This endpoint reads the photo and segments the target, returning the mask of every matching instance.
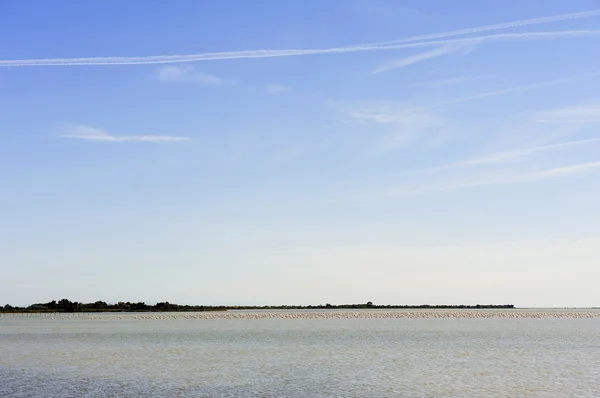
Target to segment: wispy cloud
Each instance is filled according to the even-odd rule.
[[[498,30],[534,25],[571,20],[594,17],[600,15],[600,10],[590,10],[584,12],[564,14],[553,16],[528,19],[497,24],[486,25],[482,26],[438,33],[415,36],[389,41],[372,43],[369,45],[382,45],[415,42],[459,36]]]
[[[395,179],[403,176],[419,176],[418,179],[429,178],[425,176],[438,175],[441,171],[443,178],[454,178],[455,176],[447,173],[448,171],[460,169],[474,169],[511,163],[528,161],[532,156],[542,154],[548,152],[561,151],[569,148],[584,147],[600,143],[600,138],[587,139],[568,141],[545,145],[501,151],[459,161],[448,163],[438,166],[407,170],[387,174],[383,176],[387,181],[391,178]],[[502,182],[516,178],[513,176],[509,178],[504,176],[500,177],[494,175],[487,178],[472,180],[455,184],[443,184],[435,185],[435,189],[428,187],[409,191],[412,192],[421,192],[423,189],[428,190],[437,190],[467,186],[482,185],[486,182]],[[344,183],[353,182],[363,183],[366,181],[365,177],[346,181]],[[366,179],[372,180],[375,179],[372,175]],[[523,178],[531,173],[522,175],[518,178]],[[382,176],[380,175],[375,177],[379,180]],[[498,172],[502,172],[501,168]]]
[[[29,66],[72,66],[95,65],[125,65],[179,63],[212,60],[254,58],[279,57],[369,51],[377,51],[430,46],[442,46],[454,43],[479,43],[483,41],[496,40],[502,41],[523,39],[592,36],[600,34],[600,31],[593,31],[534,32],[497,35],[492,35],[452,40],[425,40],[437,39],[503,29],[555,22],[572,19],[588,18],[600,15],[600,10],[592,10],[590,11],[517,21],[426,35],[416,36],[384,42],[320,49],[253,50],[181,55],[167,55],[132,57],[101,57],[7,60],[0,60],[0,66],[8,67]]]
[[[600,103],[588,104],[577,106],[555,109],[538,113],[536,114],[537,122],[541,123],[566,124],[587,124],[600,123]]]
[[[290,90],[290,87],[284,85],[276,84],[270,84],[265,87],[265,91],[269,94],[275,94],[283,92]]]
[[[468,76],[449,78],[442,79],[430,81],[418,82],[409,84],[410,87],[417,87],[438,86],[442,86],[456,84],[469,81],[486,79],[490,79],[496,77],[493,75],[477,75],[475,76]]]
[[[370,106],[363,107],[362,109],[356,109],[350,112],[350,117],[360,121],[371,121],[379,123],[395,123],[403,121],[407,112],[404,112],[401,104],[389,103],[384,103],[382,104],[374,104]]]
[[[407,57],[394,60],[387,62],[376,67],[371,73],[376,74],[394,69],[400,68],[420,62],[441,56],[454,53],[461,52],[465,53],[470,51],[473,47],[471,43],[465,42],[464,43],[448,44],[426,52],[424,52]]]
[[[600,35],[600,31],[588,30],[569,30],[565,31],[532,32],[518,33],[498,34],[459,39],[448,40],[438,42],[439,47],[429,51],[385,63],[375,68],[371,73],[375,74],[407,66],[419,62],[449,54],[462,52],[463,54],[467,54],[473,51],[476,46],[486,42],[499,42],[525,40],[548,39],[575,37],[597,36]],[[401,48],[414,47],[419,47],[427,45],[435,45],[434,42],[419,42],[405,45]]]
[[[590,162],[554,168],[544,170],[535,172],[520,174],[512,177],[508,177],[500,182],[528,182],[561,177],[573,174],[596,170],[596,169],[600,169],[600,161],[596,161],[594,162]]]
[[[401,189],[390,191],[391,194],[400,196],[420,194],[431,192],[449,191],[470,188],[506,184],[511,184],[533,182],[564,177],[572,175],[595,171],[600,169],[600,161],[582,163],[530,172],[519,173],[503,176],[494,175],[487,178],[483,178],[461,181],[454,183],[447,183],[427,185],[413,189]]]
[[[600,76],[600,72],[592,72],[547,81],[525,85],[511,87],[497,90],[493,90],[462,97],[452,98],[421,106],[417,106],[409,110],[416,111],[430,109],[448,105],[456,104],[466,102],[502,95],[510,94],[552,86],[575,81],[596,76]]]
[[[421,106],[409,103],[398,103],[392,102],[378,103],[356,109],[349,112],[350,119],[362,122],[373,122],[381,124],[391,124],[395,126],[395,130],[385,136],[384,143],[380,144],[380,148],[397,149],[418,135],[447,126],[447,121],[432,113],[433,109],[440,108],[451,105],[503,95],[507,95],[525,91],[537,89],[597,76],[600,76],[600,72],[591,72],[532,84],[517,86],[496,90],[487,91],[461,97],[447,99]],[[592,112],[588,111],[588,115]]]
[[[216,86],[220,86],[226,83],[225,80],[217,76],[197,71],[193,66],[187,65],[167,65],[159,68],[155,71],[153,76],[159,81],[168,82],[191,83],[195,83],[203,85]]]
[[[428,112],[406,110],[407,106],[404,104],[382,103],[363,107],[350,112],[350,117],[362,123],[376,123],[385,127],[385,133],[379,137],[375,145],[374,150],[376,153],[389,152],[397,149],[416,139],[426,136],[430,136],[438,134],[448,128],[448,121],[441,117]]]
[[[77,125],[73,125],[68,127],[64,133],[60,134],[60,137],[74,139],[108,143],[125,142],[147,142],[156,143],[173,142],[189,140],[189,137],[165,135],[112,135],[103,130],[86,126]]]
[[[600,138],[595,138],[591,139],[579,140],[563,142],[547,145],[533,147],[499,152],[458,162],[448,164],[441,167],[442,168],[461,168],[472,167],[482,165],[487,165],[512,162],[534,154],[559,150],[567,148],[600,142]]]

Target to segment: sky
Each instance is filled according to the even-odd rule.
[[[512,304],[525,307],[599,306],[600,248],[600,0],[458,1],[332,0],[326,2],[265,0],[149,2],[145,1],[0,0],[0,304],[23,305],[67,298],[73,301],[166,301],[184,304],[258,305],[348,303],[403,304]]]

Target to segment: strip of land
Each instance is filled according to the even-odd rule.
[[[513,309],[514,305],[510,304],[498,305],[491,304],[483,305],[479,304],[473,305],[376,305],[371,302],[363,304],[343,304],[339,305],[325,304],[303,306],[299,305],[248,306],[219,306],[197,305],[182,305],[165,302],[161,302],[151,305],[141,302],[134,303],[130,302],[119,302],[115,304],[110,304],[103,301],[97,301],[93,303],[83,303],[62,299],[58,301],[54,300],[50,302],[33,304],[25,307],[6,305],[0,308],[0,313],[79,313],[102,312],[192,312],[215,311],[244,310],[316,310],[325,309],[329,310],[336,309]]]

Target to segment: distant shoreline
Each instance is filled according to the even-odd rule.
[[[494,305],[496,304],[456,305],[376,305],[370,302],[363,304],[343,304],[339,305],[325,304],[303,306],[299,305],[244,306],[243,305],[225,306],[185,305],[174,304],[167,302],[160,302],[154,305],[149,305],[142,302],[133,303],[129,302],[119,302],[115,304],[111,304],[101,301],[86,303],[72,302],[66,299],[61,300],[35,304],[26,307],[22,307],[6,305],[0,308],[0,313],[87,313],[110,312],[194,312],[241,310],[284,310],[363,309],[453,309],[457,310],[464,309],[515,309],[514,305],[510,304]]]

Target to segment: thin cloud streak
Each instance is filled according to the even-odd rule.
[[[186,141],[190,139],[189,137],[164,135],[112,135],[102,130],[85,126],[71,126],[66,133],[60,135],[60,137],[65,138],[108,143],[125,142],[143,142],[158,143],[173,142]]]
[[[478,93],[469,96],[452,98],[428,105],[407,107],[402,107],[395,109],[388,107],[380,108],[382,107],[369,108],[358,111],[354,111],[350,113],[351,119],[370,120],[380,123],[389,123],[401,121],[407,115],[445,106],[497,96],[504,95],[543,88],[593,77],[600,76],[600,71],[598,72],[593,72],[556,79],[537,83]]]
[[[456,84],[468,81],[487,79],[490,79],[496,77],[493,75],[480,75],[476,76],[470,76],[450,78],[443,79],[432,81],[428,81],[412,83],[407,86],[414,87],[442,86]]]
[[[489,41],[502,41],[559,38],[564,37],[582,37],[590,35],[598,35],[598,31],[580,30],[564,31],[533,32],[506,34],[498,34],[462,39],[448,40],[447,44],[430,51],[397,60],[381,65],[371,73],[375,74],[394,69],[404,67],[419,62],[445,55],[462,51],[465,53],[482,43]],[[425,42],[415,44],[425,44]]]
[[[505,184],[513,184],[518,183],[533,182],[563,177],[576,174],[593,171],[600,169],[600,161],[590,162],[560,167],[533,172],[517,174],[505,177],[495,177],[487,179],[483,179],[456,183],[455,184],[437,185],[428,186],[408,191],[397,191],[396,194],[403,195],[411,195],[432,192],[439,192],[455,190],[467,188]]]
[[[160,81],[165,82],[194,83],[209,86],[222,86],[225,82],[222,78],[209,74],[196,71],[192,66],[186,65],[178,66],[180,65],[168,65],[159,68],[154,72],[154,78]]]
[[[487,41],[500,41],[579,37],[600,36],[600,30],[569,30],[561,31],[533,32],[489,35],[470,38],[386,45],[362,45],[321,49],[254,50],[180,55],[167,55],[132,57],[102,57],[80,58],[33,59],[17,60],[0,60],[0,67],[51,66],[95,66],[161,64],[195,62],[217,60],[281,57],[326,54],[336,54],[370,51],[381,51],[408,48],[414,48],[458,44],[477,44]]]
[[[530,172],[518,173],[510,175],[504,176],[491,175],[487,178],[483,178],[460,181],[452,183],[445,183],[417,186],[413,188],[383,188],[382,190],[372,189],[366,190],[362,188],[359,194],[354,195],[346,193],[337,200],[345,200],[352,197],[359,200],[366,200],[375,197],[411,197],[439,192],[448,192],[463,189],[499,185],[504,185],[526,183],[548,180],[597,171],[600,170],[600,161],[588,162]]]
[[[290,90],[290,87],[284,85],[276,84],[270,84],[265,87],[265,91],[269,94],[275,94],[284,92]]]
[[[406,123],[423,114],[428,114],[430,119],[433,116],[426,111],[440,107],[492,97],[542,88],[596,76],[600,76],[600,72],[593,72],[585,74],[577,75],[533,84],[513,87],[503,89],[484,92],[464,97],[455,98],[428,105],[408,107],[404,106],[397,107],[382,105],[376,106],[350,112],[350,117],[355,120],[366,121],[370,121],[383,124],[390,123],[395,123],[402,127],[407,127]],[[414,137],[415,131],[424,131],[420,128],[415,130],[410,128],[411,134],[406,134],[407,130],[401,129],[394,134],[386,136],[387,143],[384,147],[395,148],[406,142],[410,137]],[[461,167],[448,165],[425,169],[407,171],[402,174],[420,173],[437,170],[446,167]],[[532,153],[553,148],[558,148],[558,143],[557,146],[549,146],[532,150]],[[492,160],[477,160],[482,164]],[[569,145],[565,143],[560,146],[565,147]],[[504,152],[502,156],[508,156]]]
[[[600,138],[594,138],[592,139],[578,140],[534,147],[514,150],[504,151],[463,161],[448,164],[440,167],[439,169],[464,168],[482,165],[505,163],[511,162],[515,160],[532,154],[553,151],[576,146],[600,142]]]
[[[423,61],[445,55],[467,50],[472,47],[470,45],[450,44],[449,45],[441,46],[432,50],[392,61],[381,65],[375,68],[372,72],[372,74],[376,74],[394,69],[400,68],[414,64]]]
[[[547,17],[536,18],[482,26],[438,33],[415,36],[396,40],[381,42],[376,42],[363,45],[383,46],[381,45],[396,44],[425,41],[435,39],[466,35],[496,30],[500,30],[533,25],[579,19],[592,17],[600,15],[600,10],[592,10],[584,12],[565,14]]]
[[[452,98],[427,105],[419,106],[407,107],[394,111],[394,115],[390,115],[388,108],[383,112],[379,109],[370,109],[359,111],[355,111],[351,113],[351,117],[355,119],[371,119],[380,123],[391,122],[399,120],[404,115],[411,112],[417,112],[443,106],[472,101],[480,99],[514,93],[548,87],[592,77],[600,76],[600,71],[577,75],[531,84],[511,87],[503,89],[488,91],[462,97]]]
[[[537,114],[538,120],[535,121],[539,123],[558,124],[592,124],[600,122],[600,104],[589,104],[585,105],[571,107],[555,109]]]
[[[439,166],[408,170],[388,174],[388,177],[397,176],[419,176],[435,174],[439,172],[456,169],[467,169],[482,166],[496,165],[513,162],[527,156],[546,152],[559,151],[563,149],[589,144],[600,143],[600,138],[569,141],[546,145],[498,152],[487,155],[450,163]],[[435,190],[433,191],[452,189],[471,186],[485,185],[480,181],[440,186],[432,188],[431,187],[412,190],[406,192],[414,193]],[[365,178],[353,179],[346,182],[362,182],[372,179],[370,176]],[[491,179],[486,181],[504,181],[507,179]]]
[[[476,94],[469,96],[455,98],[442,101],[433,104],[411,108],[405,111],[418,111],[425,110],[442,106],[456,104],[491,97],[542,88],[570,82],[596,76],[600,76],[600,72],[592,72],[584,74],[566,77],[548,81],[526,85],[512,87],[504,89],[489,91]]]

